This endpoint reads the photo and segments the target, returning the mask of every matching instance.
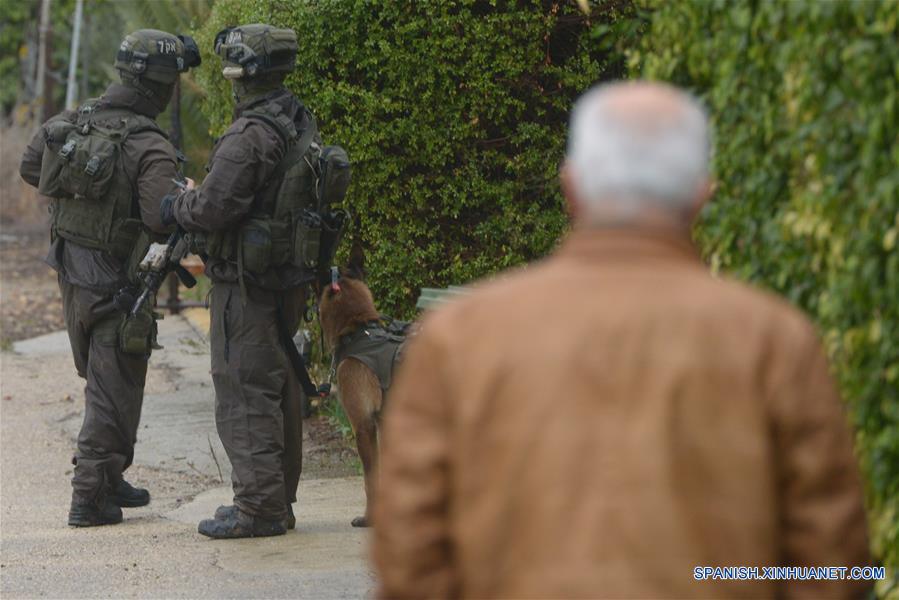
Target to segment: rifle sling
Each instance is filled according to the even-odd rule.
[[[277,306],[276,311],[279,336],[304,393],[308,397],[317,397],[320,395],[318,390],[312,381],[302,356],[297,349],[283,315],[283,300],[279,297],[277,301]]]
[[[275,130],[288,147],[285,154],[267,178],[268,184],[262,189],[267,190],[272,184],[279,183],[281,179],[288,170],[301,159],[311,146],[316,129],[314,121],[309,118],[307,126],[298,138],[291,138],[282,124],[268,115],[258,112],[252,112],[244,116],[264,122]]]
[[[276,182],[280,180],[290,167],[300,160],[310,147],[313,140],[315,129],[310,123],[296,143],[290,145],[284,156],[270,175],[268,179],[272,182]]]

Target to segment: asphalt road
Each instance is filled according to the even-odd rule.
[[[297,505],[298,529],[282,537],[214,542],[196,533],[196,522],[211,515],[215,507],[230,500],[227,461],[215,435],[206,343],[183,318],[169,317],[161,323],[160,339],[166,349],[153,354],[134,467],[127,472],[130,482],[150,489],[154,499],[148,507],[126,510],[123,525],[76,530],[65,525],[70,496],[71,456],[83,408],[82,383],[75,374],[65,334],[53,334],[15,344],[14,351],[0,354],[0,572],[0,595],[4,598],[54,597],[251,598],[358,598],[370,595],[374,584],[366,558],[368,542],[366,531],[350,528],[349,521],[365,507],[360,477],[321,478],[314,465],[305,471]]]

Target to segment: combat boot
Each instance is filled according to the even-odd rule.
[[[218,507],[213,518],[219,520],[224,520],[230,517],[238,508],[234,505],[223,506]],[[289,503],[287,506],[287,515],[285,522],[286,529],[291,530],[295,529],[296,523],[296,519],[292,507]]]
[[[146,506],[150,501],[150,495],[148,490],[141,488],[136,488],[123,479],[114,487],[110,497],[111,502],[120,507],[129,507],[127,508]]]
[[[216,514],[222,514],[224,518],[205,519],[198,524],[198,533],[216,539],[232,539],[254,537],[263,537],[281,535],[286,533],[284,520],[269,520],[248,514],[235,507],[235,510],[227,510]],[[231,507],[220,507],[226,509]]]
[[[121,508],[113,503],[110,498],[106,498],[101,504],[80,502],[73,501],[71,505],[68,520],[68,525],[75,527],[88,527],[122,523],[123,517]]]

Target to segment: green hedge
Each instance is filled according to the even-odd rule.
[[[697,238],[713,266],[779,291],[812,315],[818,322],[858,430],[858,448],[867,472],[873,549],[895,575],[899,566],[899,255],[896,244],[899,233],[899,47],[897,35],[899,4],[895,0],[878,2],[647,2],[646,8],[655,9],[642,52],[631,55],[631,65],[649,77],[665,79],[691,88],[707,102],[716,130],[714,170],[721,186],[697,229]],[[880,593],[896,593],[896,579],[880,585]]]
[[[326,142],[344,145],[354,163],[354,181],[347,201],[356,218],[351,232],[366,245],[372,288],[381,308],[399,315],[410,315],[420,287],[460,283],[538,257],[550,250],[566,226],[556,175],[564,152],[567,118],[573,98],[594,82],[625,75],[622,49],[595,39],[594,25],[619,33],[632,26],[630,2],[605,3],[589,21],[572,3],[533,0],[515,3],[477,2],[312,1],[301,3],[242,0],[220,0],[198,37],[206,53],[216,31],[226,25],[263,21],[296,29],[300,41],[298,67],[288,85],[317,114]],[[207,110],[216,135],[229,123],[232,105],[228,85],[221,79],[219,62],[211,53],[205,56],[200,81],[209,92]]]

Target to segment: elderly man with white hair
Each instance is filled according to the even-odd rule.
[[[769,294],[711,276],[689,240],[691,222],[710,194],[707,118],[693,98],[667,85],[625,82],[592,89],[575,105],[562,183],[575,226],[551,258],[485,285],[429,316],[409,350],[387,408],[373,552],[385,598],[521,598],[852,597],[864,592],[869,583],[848,580],[849,568],[868,564],[865,514],[850,432],[821,347],[810,321],[785,302]],[[795,570],[765,571],[772,567],[799,567]]]

